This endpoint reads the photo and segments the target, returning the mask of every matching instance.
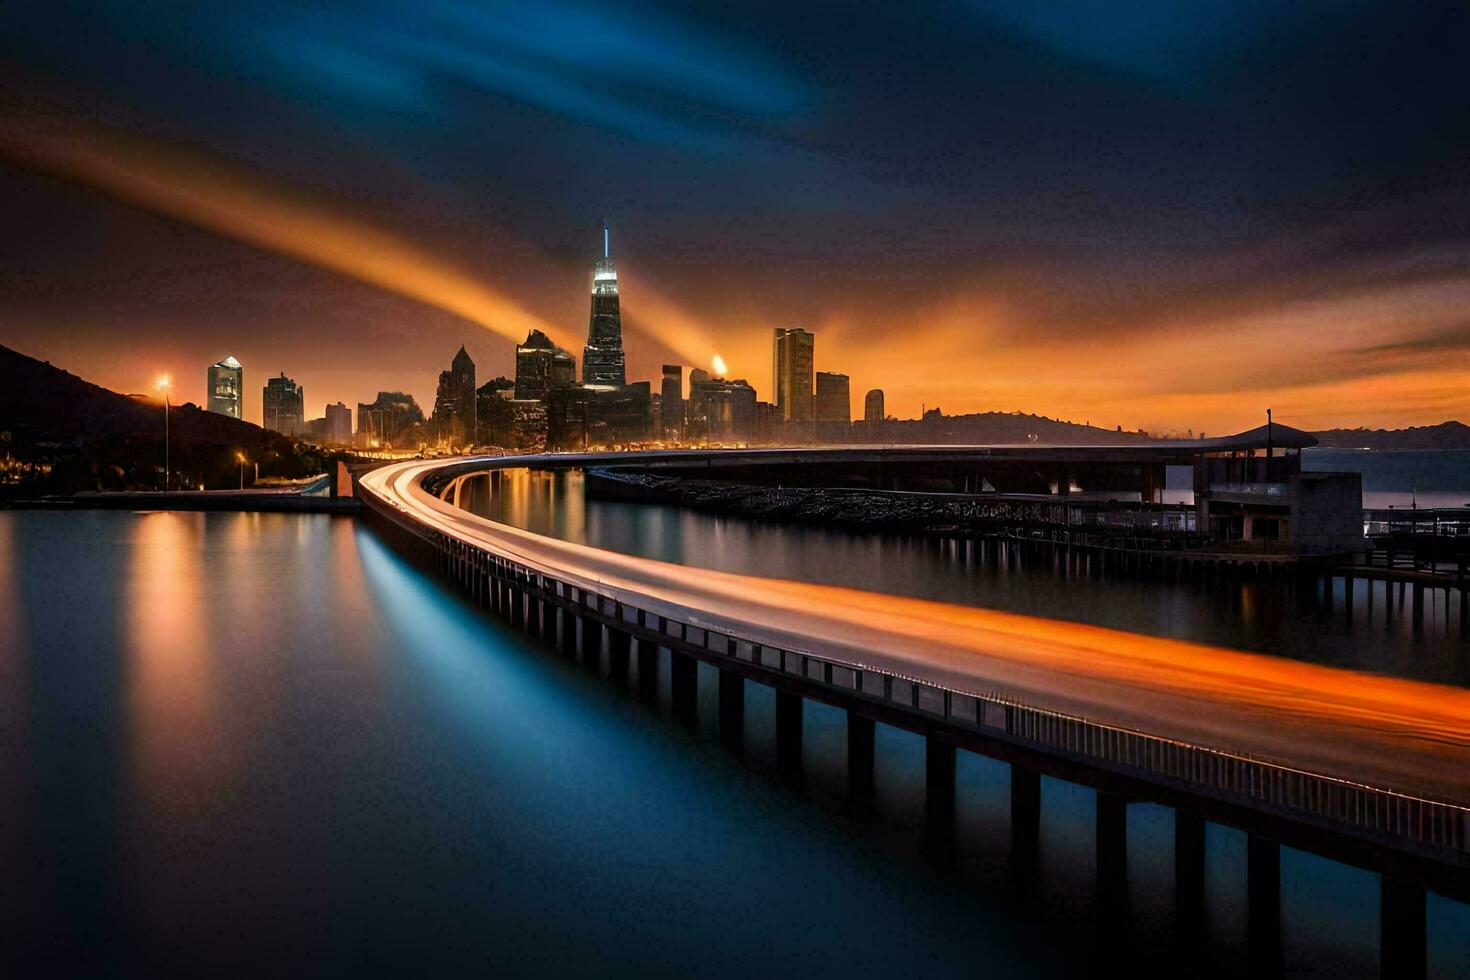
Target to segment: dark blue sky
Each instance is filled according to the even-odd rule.
[[[465,339],[485,374],[509,370],[510,342],[447,312],[111,199],[35,162],[23,149],[37,118],[100,126],[224,162],[417,243],[575,338],[585,331],[585,277],[606,214],[625,273],[632,366],[646,378],[662,359],[710,344],[765,390],[769,327],[801,323],[818,330],[818,368],[851,371],[855,390],[883,385],[901,415],[938,402],[948,410],[1023,409],[1112,424],[1214,428],[1252,419],[1271,401],[1302,424],[1426,421],[1467,413],[1470,91],[1463,64],[1470,34],[1465,5],[1233,2],[882,4],[485,4],[428,0],[419,3],[15,4],[0,10],[9,164],[0,165],[0,262],[13,272],[0,300],[0,339],[98,375],[123,341],[138,358],[99,380],[119,386],[150,357],[185,371],[233,351],[259,378],[286,369],[324,399],[365,400],[381,386],[432,392],[433,373]],[[700,338],[682,347],[669,338],[684,329]]]

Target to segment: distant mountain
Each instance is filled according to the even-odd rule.
[[[1035,443],[1065,445],[1126,445],[1147,442],[1153,438],[1145,433],[1103,428],[1029,414],[990,412],[950,416],[936,409],[927,411],[920,420],[891,420],[881,423],[877,430],[864,426],[855,427],[851,437],[860,441],[867,439],[904,443],[993,445]]]
[[[1333,429],[1313,433],[1323,448],[1361,448],[1383,450],[1470,449],[1470,427],[1458,421],[1448,421],[1435,425],[1390,430],[1348,429]]]
[[[92,489],[157,488],[161,479],[164,431],[163,402],[136,395],[124,395],[86,381],[52,365],[0,345],[0,456],[41,465],[49,475],[32,489],[59,492]],[[169,451],[176,485],[231,486],[239,479],[237,453],[260,465],[261,475],[300,476],[311,465],[291,439],[244,421],[205,411],[188,402],[169,409]]]

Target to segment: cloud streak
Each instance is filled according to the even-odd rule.
[[[480,279],[401,236],[209,155],[98,127],[40,118],[11,116],[0,131],[0,154],[23,166],[83,184],[139,207],[275,252],[318,265],[463,317],[514,342],[535,328],[570,341],[563,332]]]

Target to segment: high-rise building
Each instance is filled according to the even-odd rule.
[[[454,358],[449,370],[441,372],[431,422],[431,429],[436,440],[452,447],[469,444],[476,436],[476,400],[475,365],[462,345]]]
[[[595,265],[591,299],[591,312],[587,345],[584,349],[583,368],[583,383],[587,385],[620,387],[626,385],[625,358],[621,334],[618,280],[614,261],[610,258],[608,232],[604,227],[604,255]]]
[[[269,379],[263,391],[262,409],[264,427],[288,436],[304,435],[304,389],[283,373],[278,377]]]
[[[775,328],[773,354],[773,386],[782,421],[810,421],[813,417],[814,334],[802,328]]]
[[[335,445],[346,445],[351,441],[352,431],[352,412],[350,408],[340,401],[338,403],[327,405],[325,409],[325,427],[324,440]]]
[[[357,427],[358,441],[366,447],[403,447],[421,442],[421,430],[415,431],[424,421],[424,415],[412,396],[406,393],[380,391],[373,403],[359,403],[357,407]]]
[[[817,422],[850,424],[851,420],[849,377],[845,374],[825,372],[817,372],[815,376],[815,418]]]
[[[506,378],[498,377],[479,386],[476,393],[476,420],[477,432],[475,443],[484,445],[506,447],[511,446],[513,414],[510,405],[515,393],[515,383]]]
[[[756,390],[743,379],[731,380],[711,377],[706,371],[696,369],[690,372],[690,392],[686,412],[686,426],[689,440],[709,442],[750,442],[754,437],[756,426]]]
[[[651,410],[651,384],[647,380],[617,387],[594,386],[588,389],[588,398],[586,404],[586,438],[589,446],[615,447],[641,443],[648,439]]]
[[[557,346],[541,330],[532,330],[523,344],[516,347],[515,398],[519,400],[542,399],[549,388],[576,384],[576,366],[574,357]]]
[[[663,439],[677,441],[683,438],[685,421],[685,405],[683,397],[683,389],[682,366],[664,364],[662,370],[662,382],[660,396],[660,422]]]
[[[885,417],[884,391],[880,389],[870,389],[865,396],[864,407],[864,421],[869,423],[882,422]]]
[[[237,419],[243,419],[242,405],[243,395],[243,367],[232,355],[210,366],[207,372],[207,410]]]

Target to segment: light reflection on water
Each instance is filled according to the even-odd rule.
[[[1022,552],[1014,563],[1004,547],[988,542],[890,534],[868,534],[827,527],[803,527],[671,507],[586,499],[581,472],[507,469],[464,480],[461,505],[482,516],[563,539],[675,563],[766,577],[829,584],[1054,618],[1458,686],[1470,685],[1470,657],[1461,635],[1457,603],[1448,602],[1444,590],[1427,590],[1422,633],[1414,632],[1406,593],[1357,580],[1349,619],[1343,581],[1335,579],[1333,603],[1271,583],[1169,583],[1092,574],[1088,569]]]
[[[19,707],[28,735],[0,725],[0,770],[19,774],[0,814],[0,854],[12,882],[0,894],[0,973],[14,957],[47,956],[51,974],[493,972],[507,976],[833,974],[857,976],[1033,975],[1084,971],[1090,942],[1092,793],[1049,780],[1044,783],[1042,874],[1047,902],[1036,914],[1017,912],[1004,886],[1009,778],[1003,764],[960,753],[959,869],[932,869],[920,856],[922,744],[914,735],[879,729],[877,816],[844,811],[845,717],[833,708],[807,706],[806,785],[796,790],[772,776],[771,692],[748,684],[747,755],[736,759],[714,740],[714,683],[703,669],[699,725],[688,731],[568,663],[540,652],[464,605],[348,519],[315,516],[0,513],[1,606],[28,625],[23,642],[1,648],[14,668],[0,672],[0,705]],[[1373,972],[1376,887],[1370,876],[1322,868],[1284,859],[1288,960],[1342,974]],[[1130,882],[1140,963],[1157,967],[1169,930],[1171,822],[1167,811],[1135,807],[1130,813]],[[1229,972],[1242,964],[1240,855],[1212,848],[1212,940],[1193,970]],[[1448,976],[1470,957],[1470,917],[1461,905],[1431,900],[1432,960]],[[679,543],[680,528],[663,525],[661,548]]]

